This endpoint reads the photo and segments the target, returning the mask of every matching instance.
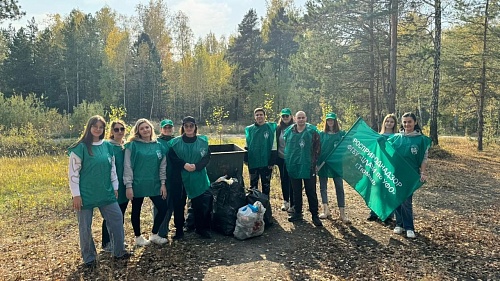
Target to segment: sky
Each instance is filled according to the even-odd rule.
[[[236,34],[238,25],[242,20],[245,14],[252,8],[256,10],[259,18],[265,16],[266,8],[266,0],[166,0],[167,6],[170,12],[174,12],[181,11],[189,17],[190,22],[190,26],[196,38],[203,37],[211,31],[218,37],[224,35],[227,37],[231,34]],[[27,25],[28,20],[34,17],[39,26],[42,27],[48,14],[59,14],[64,16],[69,14],[73,8],[77,8],[85,13],[89,13],[93,14],[106,5],[120,14],[131,16],[137,14],[135,10],[137,4],[147,4],[150,0],[52,0],[48,1],[40,0],[18,0],[18,3],[26,14],[24,17],[17,21],[5,21],[1,26],[6,26],[10,23],[17,28]],[[306,0],[295,0],[295,5],[298,9],[304,6]]]

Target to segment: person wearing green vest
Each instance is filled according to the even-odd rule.
[[[272,122],[266,122],[266,111],[262,108],[256,108],[254,111],[254,115],[255,123],[245,128],[246,145],[247,153],[244,160],[247,163],[250,177],[250,188],[254,189],[258,189],[258,183],[260,177],[262,188],[262,192],[268,196],[270,195],[270,183],[274,161],[272,151],[277,124]]]
[[[167,156],[167,176],[166,180],[167,196],[167,211],[164,219],[159,229],[158,235],[166,239],[169,231],[169,225],[173,212],[173,205],[171,193],[172,181],[173,180],[172,173],[172,166]],[[175,137],[173,135],[174,127],[173,120],[165,119],[160,122],[160,135],[158,138],[158,142],[162,144],[166,151],[166,155],[168,156],[169,147],[168,142]],[[158,215],[158,209],[153,205],[153,219]]]
[[[158,142],[153,126],[149,120],[142,118],[137,120],[132,130],[132,134],[129,138],[129,142],[125,144],[124,169],[124,183],[126,187],[126,194],[128,199],[132,201],[132,209],[131,220],[135,236],[135,242],[136,246],[144,246],[148,245],[152,242],[159,245],[167,243],[168,240],[158,235],[159,228],[163,221],[167,210],[167,203],[166,199],[167,195],[166,183],[166,150],[163,145]],[[158,214],[154,219],[152,230],[148,240],[141,235],[140,215],[143,202],[145,197],[149,197],[158,210]]]
[[[212,238],[209,232],[210,224],[210,215],[212,199],[212,195],[210,191],[210,182],[207,173],[206,167],[210,160],[210,151],[207,137],[202,135],[197,135],[197,127],[194,117],[188,116],[183,119],[181,131],[181,135],[175,138],[169,142],[171,148],[169,152],[169,156],[174,167],[182,168],[181,176],[183,186],[188,198],[190,198],[195,220],[195,232],[205,239]],[[183,225],[174,218],[174,222],[176,225],[176,239],[181,239],[183,236]],[[186,201],[186,196],[180,198],[175,198],[174,201],[180,203],[175,207],[174,214],[181,205],[183,211]]]
[[[76,212],[78,221],[80,248],[85,267],[92,268],[96,267],[96,251],[91,228],[94,208],[98,208],[102,216],[106,221],[106,225],[112,245],[112,253],[115,258],[124,259],[131,256],[124,248],[124,232],[122,214],[117,202],[119,181],[116,172],[114,152],[111,144],[103,141],[106,123],[103,117],[96,115],[89,119],[82,135],[77,142],[68,149],[69,157],[69,164],[68,173],[70,190],[73,198],[73,208]]]
[[[394,135],[397,131],[397,125],[398,121],[396,116],[393,114],[387,114],[384,118],[382,123],[382,127],[379,133],[388,139],[390,136]],[[380,219],[378,217],[373,210],[371,210],[369,215],[367,219],[369,221],[376,221]],[[384,222],[385,224],[389,224],[392,220],[393,214],[387,218]]]
[[[423,135],[415,114],[410,112],[402,114],[400,133],[395,134],[391,137],[388,140],[399,154],[411,165],[416,172],[420,174],[420,181],[425,182],[427,178],[426,172],[428,151],[432,143],[431,139],[424,135]],[[406,229],[406,237],[412,239],[416,238],[414,230],[414,222],[412,202],[412,194],[395,210],[396,220],[396,226],[393,231],[396,234],[402,234]]]
[[[295,212],[287,220],[291,222],[299,221],[303,219],[302,208],[303,199],[302,198],[302,189],[304,188],[308,199],[309,209],[312,215],[313,224],[318,227],[323,226],[318,214],[318,200],[316,190],[316,164],[321,151],[320,140],[316,127],[308,123],[306,114],[302,111],[298,111],[295,116],[295,124],[289,127],[285,132],[284,138],[285,140],[285,162],[291,181],[294,196]]]
[[[350,221],[345,211],[345,200],[343,183],[343,179],[329,166],[325,163],[318,172],[320,187],[320,192],[322,200],[323,212],[319,216],[320,219],[325,219],[331,216],[328,206],[328,196],[327,192],[328,178],[333,178],[336,193],[338,208],[339,206],[340,219],[345,223],[349,223]],[[323,163],[340,141],[345,134],[345,131],[341,130],[335,113],[331,112],[326,114],[326,118],[324,131],[320,132],[321,152],[317,163]]]
[[[126,133],[126,125],[124,121],[120,120],[112,121],[109,132],[107,141],[111,144],[113,149],[115,160],[116,171],[118,179],[119,184],[118,191],[118,196],[117,201],[121,210],[122,214],[122,222],[124,222],[124,215],[128,205],[129,201],[126,195],[125,184],[124,186],[123,180],[124,142],[124,137]],[[106,224],[107,224],[106,220],[103,220],[102,227],[102,248],[106,251],[111,251],[112,247],[110,240],[109,233]]]
[[[280,181],[282,190],[283,200],[283,204],[281,208],[282,211],[286,211],[289,213],[295,213],[293,195],[293,191],[291,187],[290,180],[286,167],[284,157],[285,141],[283,137],[285,132],[288,127],[294,124],[291,110],[289,108],[285,108],[281,110],[281,117],[276,129],[276,143],[277,151],[276,164],[278,168],[280,175]]]

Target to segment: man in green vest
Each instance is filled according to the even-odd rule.
[[[264,108],[255,108],[254,113],[255,123],[245,128],[246,144],[247,153],[245,156],[245,161],[248,166],[250,177],[250,187],[253,189],[258,189],[259,178],[261,179],[262,189],[262,193],[263,193],[269,196],[270,192],[270,185],[272,170],[274,164],[274,160],[272,156],[272,151],[277,124],[272,122],[266,122],[266,114]]]
[[[304,111],[298,111],[295,116],[295,124],[291,126],[286,130],[284,135],[285,143],[285,162],[291,181],[293,192],[295,208],[295,212],[287,220],[291,222],[303,220],[302,209],[303,202],[302,197],[302,188],[304,187],[308,200],[309,205],[309,209],[312,215],[313,224],[318,227],[323,226],[318,215],[318,200],[316,190],[316,175],[317,169],[316,164],[321,150],[320,137],[316,127],[306,122],[307,117]]]

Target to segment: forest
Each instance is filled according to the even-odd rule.
[[[114,111],[129,122],[141,117],[159,120],[167,117],[177,121],[189,114],[205,123],[214,122],[214,117],[228,124],[249,124],[255,107],[266,107],[269,119],[274,120],[281,108],[290,107],[292,111],[305,110],[311,123],[318,123],[326,111],[335,111],[346,128],[361,116],[376,130],[386,113],[416,112],[422,124],[436,143],[438,134],[478,137],[482,148],[482,141],[490,142],[498,138],[500,127],[500,95],[498,91],[498,74],[500,50],[499,0],[446,0],[420,1],[398,0],[310,0],[302,10],[295,7],[293,0],[267,0],[266,15],[258,15],[254,9],[249,10],[238,25],[238,32],[226,38],[211,33],[195,39],[189,24],[189,15],[169,9],[165,0],[151,0],[146,4],[137,4],[135,16],[129,17],[118,14],[108,5],[93,14],[85,14],[76,8],[66,15],[54,14],[44,29],[33,18],[22,28],[2,28],[0,40],[0,131],[6,134],[29,123],[36,128],[48,127],[77,134],[90,113],[109,115]],[[2,11],[2,21],[10,20]]]

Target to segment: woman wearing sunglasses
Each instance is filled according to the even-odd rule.
[[[116,120],[111,122],[110,130],[107,136],[107,140],[112,146],[115,158],[116,173],[117,173],[119,185],[118,186],[118,195],[117,199],[123,218],[129,201],[126,196],[126,191],[125,186],[123,182],[123,174],[124,150],[124,146],[126,131],[126,125],[124,121],[120,120]],[[106,226],[106,220],[103,220],[102,227],[102,247],[105,251],[110,252],[111,250],[111,246],[109,234],[108,230]]]
[[[135,237],[135,242],[136,246],[144,246],[148,245],[152,242],[159,245],[167,243],[167,239],[159,236],[158,233],[167,211],[166,168],[167,164],[166,157],[166,150],[164,146],[158,142],[151,122],[146,119],[142,118],[137,121],[132,129],[132,134],[129,138],[129,142],[125,144],[124,171],[123,177],[126,188],[127,199],[132,200],[132,212],[131,219]],[[141,234],[140,216],[143,203],[145,197],[149,197],[158,210],[158,214],[154,219],[153,227],[149,239],[145,239]]]
[[[206,167],[210,159],[210,153],[207,136],[197,135],[197,126],[194,117],[188,116],[183,119],[181,130],[181,135],[170,141],[169,157],[175,169],[181,169],[182,186],[176,186],[171,189],[179,191],[184,188],[186,193],[181,192],[176,192],[179,196],[173,199],[174,204],[174,221],[176,229],[176,234],[173,239],[179,239],[183,237],[183,217],[177,220],[175,216],[175,212],[183,214],[186,201],[186,194],[191,200],[191,205],[193,209],[195,220],[195,232],[205,239],[212,238],[209,232],[210,222],[210,207],[212,196],[210,189],[210,182],[207,174]]]

